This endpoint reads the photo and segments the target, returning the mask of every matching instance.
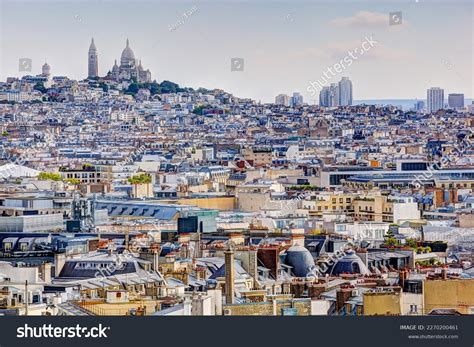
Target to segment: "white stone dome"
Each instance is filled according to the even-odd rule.
[[[126,46],[122,53],[121,58],[121,65],[127,65],[129,66],[134,64],[135,62],[135,56],[133,51],[129,46],[129,41],[127,38],[126,45]]]

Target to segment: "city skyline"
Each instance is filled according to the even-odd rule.
[[[189,345],[203,339],[216,342],[215,331],[179,324],[179,329],[162,332],[143,324],[123,329],[128,322],[198,321],[211,317],[234,330],[241,322],[269,316],[269,322],[284,321],[290,330],[294,315],[311,322],[334,322],[335,331],[348,330],[340,346],[363,341],[369,316],[372,326],[390,316],[388,327],[376,326],[382,336],[365,339],[389,346],[390,342],[459,342],[474,341],[474,332],[464,320],[474,317],[474,147],[473,50],[469,41],[474,14],[472,0],[331,0],[49,0],[0,0],[0,299],[0,314],[6,322],[2,342],[48,343],[97,339],[117,346],[136,330],[143,341],[155,341],[162,335]],[[333,345],[334,334],[325,327],[317,342]],[[188,342],[178,336],[182,332],[195,336]],[[279,338],[277,345],[292,344]],[[406,321],[394,326],[397,317]]]
[[[313,7],[303,3],[296,10],[286,2],[268,8],[263,1],[252,5],[244,2],[226,3],[207,2],[196,5],[182,2],[175,4],[153,1],[132,5],[118,2],[113,4],[84,2],[79,6],[63,2],[56,3],[42,2],[40,6],[30,3],[14,3],[4,0],[2,8],[1,48],[6,54],[2,56],[0,79],[28,74],[18,72],[18,58],[28,57],[33,61],[31,74],[39,74],[46,59],[53,75],[66,75],[75,79],[85,79],[88,71],[86,55],[92,36],[99,53],[98,71],[103,77],[111,68],[127,37],[134,43],[134,50],[152,72],[151,80],[169,80],[188,87],[220,88],[239,96],[271,103],[278,94],[299,91],[309,104],[319,97],[310,95],[307,90],[308,82],[314,80],[346,54],[345,50],[355,48],[368,35],[372,35],[379,43],[345,70],[332,78],[326,86],[347,75],[358,88],[353,100],[424,98],[425,91],[432,86],[439,86],[448,93],[463,93],[467,99],[472,98],[472,54],[469,48],[469,38],[453,46],[451,37],[465,37],[471,25],[470,3],[465,1],[456,2],[456,6],[435,3],[401,4],[388,3],[363,5],[351,3],[332,9],[323,1]],[[388,12],[399,9],[403,14],[403,23],[399,25],[388,25]],[[451,50],[441,54],[433,44],[424,41],[425,35],[435,35],[438,44],[451,45]],[[437,28],[434,22],[449,10],[458,13],[455,23],[445,18],[445,26]],[[244,71],[231,71],[230,60],[239,56],[246,62]],[[21,16],[26,22],[21,27],[10,25]],[[36,25],[41,25],[44,33],[40,35],[31,29]],[[423,12],[429,9],[432,20],[423,19]],[[105,6],[109,15],[105,18],[95,14],[103,12]],[[134,28],[138,17],[144,30]],[[32,42],[28,47],[21,45],[29,36]],[[57,30],[59,26],[68,28],[68,35]],[[122,13],[138,14],[125,20]],[[54,8],[55,22],[48,21]],[[113,23],[129,23],[119,27]],[[214,25],[208,23],[212,16]],[[308,10],[318,8],[317,12]]]

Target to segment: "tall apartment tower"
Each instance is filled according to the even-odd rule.
[[[451,108],[455,109],[459,109],[464,108],[464,94],[460,93],[452,93],[448,95],[448,106]]]
[[[280,94],[275,97],[275,104],[280,105],[286,106],[290,106],[290,98],[288,95],[284,94]]]
[[[327,107],[348,106],[352,105],[353,101],[353,97],[352,93],[353,89],[352,87],[352,83],[348,77],[343,77],[340,81],[336,83],[331,83],[330,86],[323,87],[320,92],[320,96],[319,105],[323,107]]]
[[[230,248],[224,252],[225,258],[225,290],[226,304],[232,304],[235,302],[234,297],[234,281],[235,277],[234,268],[234,251]]]
[[[439,110],[444,108],[444,90],[438,87],[432,87],[427,90],[427,109],[428,113],[435,112]]]
[[[92,38],[88,54],[88,77],[98,77],[98,56],[96,47],[94,41],[94,39]]]
[[[324,86],[320,92],[319,99],[319,105],[322,107],[330,107],[330,89],[328,86]]]
[[[330,88],[330,107],[335,107],[339,106],[340,95],[339,84],[337,83],[331,83]]]
[[[352,83],[348,77],[342,77],[338,84],[339,84],[339,105],[342,106],[347,106],[352,105],[353,100],[352,95]]]
[[[295,107],[295,106],[299,106],[303,105],[303,96],[298,92],[294,92],[292,97],[290,99],[290,106]]]

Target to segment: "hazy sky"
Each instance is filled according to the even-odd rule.
[[[167,79],[184,86],[214,88],[221,88],[238,96],[272,102],[277,94],[300,91],[307,101],[315,99],[307,91],[309,81],[319,80],[324,71],[348,55],[347,51],[360,47],[365,38],[371,36],[377,43],[342,71],[328,81],[334,82],[347,75],[353,82],[354,99],[425,98],[427,87],[436,86],[444,88],[446,93],[461,92],[468,98],[473,96],[473,49],[474,13],[472,0],[436,1],[431,0],[367,1],[188,1],[114,1],[110,0],[48,1],[1,1],[0,54],[0,79],[25,74],[18,71],[18,58],[27,57],[33,60],[33,74],[39,74],[46,58],[54,75],[66,75],[76,79],[83,79],[87,73],[87,53],[91,37],[94,37],[99,55],[99,74],[104,75],[119,58],[128,37],[136,58],[141,58],[143,66],[151,70],[153,79],[160,81]],[[402,25],[389,25],[389,12],[402,11]],[[231,71],[231,58],[244,58],[244,71]]]

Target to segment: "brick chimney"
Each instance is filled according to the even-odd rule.
[[[347,288],[341,288],[337,290],[336,295],[336,312],[338,312],[344,307],[344,303],[351,297],[353,288],[349,288],[351,287]]]
[[[224,252],[225,258],[225,295],[227,304],[234,304],[234,280],[235,276],[234,271],[234,253],[232,249],[230,249]]]

